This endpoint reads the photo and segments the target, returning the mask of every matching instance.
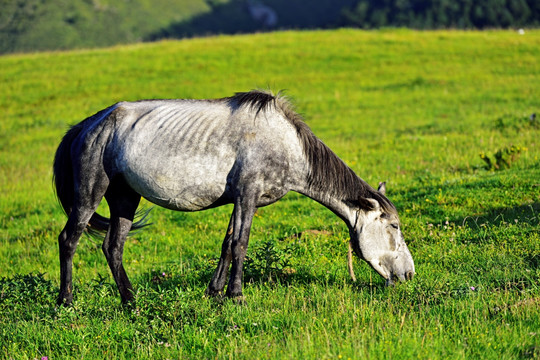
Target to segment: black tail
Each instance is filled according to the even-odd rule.
[[[85,126],[86,121],[100,115],[101,112],[70,128],[63,138],[56,152],[53,167],[53,180],[56,194],[64,211],[68,217],[71,212],[74,201],[74,189],[73,166],[71,148],[74,141],[78,137]],[[89,235],[99,237],[104,237],[109,227],[110,219],[100,215],[98,213],[94,213],[91,218],[86,230]],[[138,219],[132,224],[131,231],[135,231],[149,225],[147,217],[151,209],[137,211],[136,217]]]
[[[71,153],[71,147],[74,141],[83,129],[83,123],[80,123],[70,128],[63,138],[56,152],[53,167],[53,180],[55,187],[56,194],[65,213],[69,216],[74,199],[74,188],[73,171]]]

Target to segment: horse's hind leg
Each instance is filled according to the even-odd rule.
[[[223,241],[221,255],[216,269],[208,286],[206,291],[206,295],[212,296],[216,296],[222,293],[226,283],[227,279],[227,274],[230,264],[232,257],[231,246],[233,230],[234,216],[234,210],[227,229],[227,232]]]
[[[58,239],[59,246],[60,268],[60,290],[57,302],[59,305],[63,304],[67,305],[71,304],[73,298],[72,287],[72,264],[73,258],[78,242],[90,219],[95,210],[93,209],[78,207],[74,207],[74,208],[69,215],[68,220]]]
[[[94,174],[94,176],[86,176],[83,181],[79,180],[79,185],[74,194],[74,199],[71,211],[68,216],[68,220],[64,228],[58,237],[60,264],[60,291],[57,303],[68,305],[72,302],[73,297],[72,290],[72,265],[73,259],[80,237],[88,225],[92,216],[95,212],[107,188],[108,182],[104,174]]]
[[[131,228],[134,217],[141,197],[126,184],[124,180],[120,178],[116,178],[111,183],[105,195],[110,208],[111,217],[108,231],[103,243],[102,248],[120,293],[123,304],[133,300],[133,288],[127,276],[122,262],[124,246],[126,238]]]

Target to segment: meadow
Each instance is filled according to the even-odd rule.
[[[103,49],[0,56],[0,337],[0,359],[102,359],[224,359],[413,359],[527,359],[540,357],[540,117],[531,115],[540,112],[540,31],[422,31],[396,30],[364,31],[346,29],[331,31],[282,32],[147,43]],[[313,131],[370,185],[386,180],[388,195],[399,211],[405,238],[416,264],[415,280],[390,287],[366,264],[355,259],[356,283],[350,281],[346,260],[348,232],[344,224],[326,208],[293,192],[274,205],[259,209],[253,225],[245,276],[246,305],[203,297],[205,289],[216,265],[231,206],[195,213],[178,213],[155,207],[150,214],[151,226],[127,239],[123,263],[137,291],[135,306],[122,306],[98,239],[82,237],[74,261],[74,302],[72,307],[56,307],[59,279],[57,237],[67,220],[55,198],[51,180],[53,155],[67,127],[118,101],[154,98],[215,98],[256,88],[284,89]]]

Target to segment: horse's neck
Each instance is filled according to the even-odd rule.
[[[350,206],[344,200],[330,194],[326,193],[322,191],[311,191],[303,194],[320,203],[336,214],[339,217],[346,222],[349,227],[354,222],[353,217],[353,211]]]
[[[301,188],[297,191],[319,202],[328,208],[350,225],[350,223],[355,221],[356,213],[355,209],[351,208],[353,202],[365,194],[369,187],[366,183],[362,180],[332,151],[321,141],[310,132],[304,131],[302,139],[304,148],[304,160],[307,165],[303,173]]]
[[[336,193],[332,187],[319,184],[318,185],[310,184],[306,178],[298,188],[294,190],[318,202],[326,207],[333,212],[344,221],[349,227],[354,223],[356,216],[356,209],[351,208],[351,203],[344,197],[340,194]],[[327,177],[331,177],[330,173]]]

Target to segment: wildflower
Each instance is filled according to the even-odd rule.
[[[475,291],[477,289],[473,286],[470,287],[471,291]]]

